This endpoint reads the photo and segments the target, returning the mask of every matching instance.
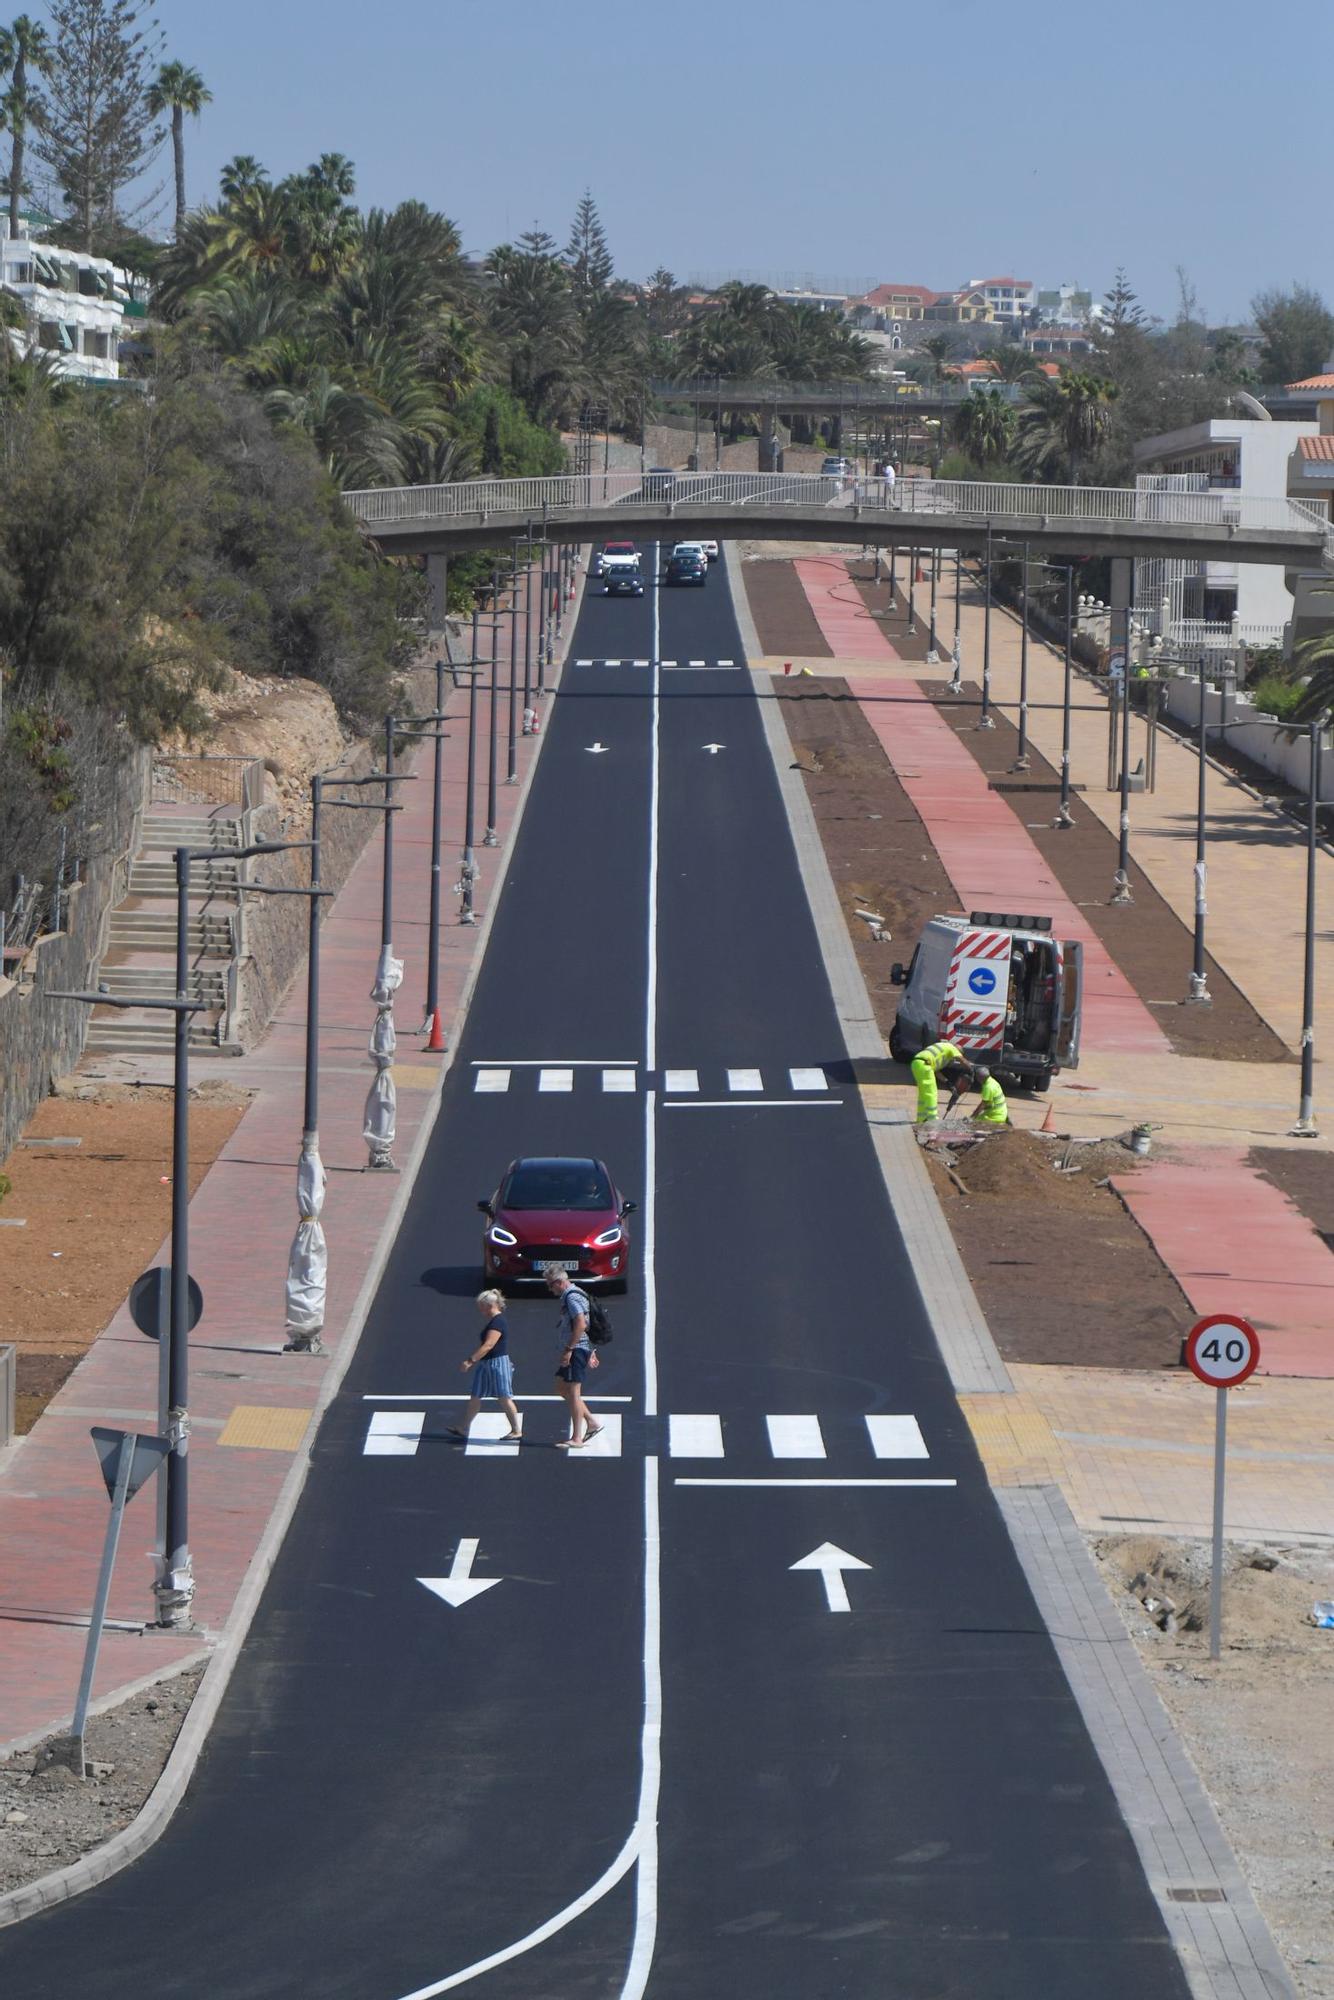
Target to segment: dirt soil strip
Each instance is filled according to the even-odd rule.
[[[822,633],[800,581],[790,561],[767,560],[745,564],[744,575],[752,613],[765,656],[791,655],[798,658],[832,657],[831,648]]]
[[[976,1149],[957,1167],[966,1195],[937,1162],[931,1167],[948,1220],[997,1345],[1007,1361],[1138,1368],[1175,1367],[1190,1305],[1113,1189],[1093,1185],[1110,1171],[1101,1149],[1077,1149],[1086,1163],[1078,1175],[1053,1172],[1050,1148],[1031,1135],[1015,1133]],[[882,1034],[887,1035],[900,997],[889,976],[893,961],[907,956],[925,920],[957,905],[955,894],[919,816],[884,755],[874,732],[840,679],[793,682],[776,676],[773,681]],[[858,906],[883,915],[894,944],[872,943]],[[1053,1280],[1055,1272],[1078,1273],[1078,1311],[1068,1285]],[[887,1062],[885,1074],[912,1090],[907,1069]],[[1117,1172],[1125,1172],[1130,1156],[1117,1150]]]
[[[923,581],[914,581],[912,597],[913,631],[909,633],[908,555],[901,551],[895,567],[896,590],[891,594],[889,586],[888,557],[883,558],[882,580],[874,582],[874,566],[861,560],[847,564],[852,588],[880,623],[885,636],[901,659],[911,662],[926,662],[930,639],[930,569],[924,560],[921,565]],[[937,650],[942,660],[948,660],[953,638],[953,567],[943,568],[937,586]]]
[[[1330,1250],[1334,1252],[1334,1156],[1323,1150],[1303,1150],[1256,1147],[1247,1154],[1247,1164],[1261,1173],[1286,1195],[1318,1232]]]
[[[12,1183],[0,1216],[24,1219],[25,1227],[0,1227],[4,1282],[0,1289],[0,1340],[17,1345],[17,1429],[25,1433],[118,1308],[133,1281],[157,1252],[171,1227],[172,1092],[166,1087],[104,1085],[95,1098],[53,1097],[41,1103],[25,1130],[24,1139],[78,1138],[79,1146],[17,1146],[2,1167]],[[191,1097],[189,1120],[191,1194],[196,1190],[243,1115],[248,1096],[229,1083],[204,1083]]]

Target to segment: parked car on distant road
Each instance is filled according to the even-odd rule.
[[[839,456],[827,456],[822,462],[820,474],[822,478],[836,478],[841,486],[845,483],[849,473],[849,466],[846,458]]]

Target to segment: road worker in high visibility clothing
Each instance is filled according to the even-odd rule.
[[[938,1082],[941,1072],[953,1065],[962,1065],[965,1059],[958,1047],[942,1039],[924,1049],[911,1061],[911,1074],[917,1086],[916,1122],[920,1125],[935,1121],[938,1114]]]
[[[979,1090],[981,1102],[972,1114],[972,1122],[979,1122],[992,1126],[1003,1126],[1009,1123],[1007,1103],[1001,1085],[985,1065],[975,1065],[971,1074],[972,1084]]]

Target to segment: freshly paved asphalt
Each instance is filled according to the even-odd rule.
[[[659,683],[656,980],[649,931],[655,708],[651,668],[568,668],[441,1116],[352,1369],[321,1430],[311,1476],[187,1803],[145,1860],[69,1906],[0,1935],[0,1988],[18,1995],[405,2000],[547,1927],[609,1872],[616,1880],[576,1917],[467,1985],[522,2000],[739,1995],[995,2000],[1079,1992],[1083,2000],[1182,2000],[1186,1983],[980,1471],[917,1296],[850,1076],[749,681],[739,670],[662,672]],[[466,1456],[443,1436],[472,1336],[482,1196],[515,1152],[597,1152],[641,1207],[636,1255],[652,1240],[656,1283],[636,1272],[595,1385],[623,1420],[623,1455],[602,1461],[556,1451],[560,1406],[530,1403],[518,1458]],[[722,579],[661,595],[661,657],[742,658]],[[653,602],[587,597],[571,658],[648,656]],[[550,1391],[557,1343],[551,1302],[541,1297],[511,1310],[519,1395]],[[429,1413],[415,1455],[363,1456],[368,1416],[397,1396]],[[470,1536],[480,1541],[474,1574],[505,1581],[457,1609],[423,1589]],[[863,1419],[874,1412],[915,1416],[930,1458],[877,1460]],[[790,1567],[828,1541],[870,1566],[846,1576],[851,1612],[830,1613],[821,1576]],[[717,1413],[726,1455],[704,1460],[668,1455],[669,1414]],[[826,1458],[775,1460],[766,1416],[817,1416]],[[532,1067],[581,1063],[571,1094],[540,1094]],[[667,1067],[699,1070],[698,1103],[662,1096]],[[788,1085],[789,1066],[823,1067],[830,1088],[802,1099]],[[726,1067],[760,1069],[763,1088],[727,1103]],[[824,1479],[923,1478],[958,1481],[941,1487],[829,1486]],[[603,1092],[599,1064],[638,1066],[634,1092]],[[475,1093],[478,1065],[512,1069],[506,1093]],[[678,1485],[697,1476],[783,1485]]]

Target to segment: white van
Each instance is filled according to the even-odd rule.
[[[889,1039],[893,1058],[904,1063],[936,1040],[946,1039],[1009,1082],[1044,1092],[1055,1074],[1078,1065],[1082,993],[1082,946],[1052,937],[1050,917],[977,911],[968,915],[937,915],[928,922],[908,967],[896,963],[890,977],[905,989]]]

